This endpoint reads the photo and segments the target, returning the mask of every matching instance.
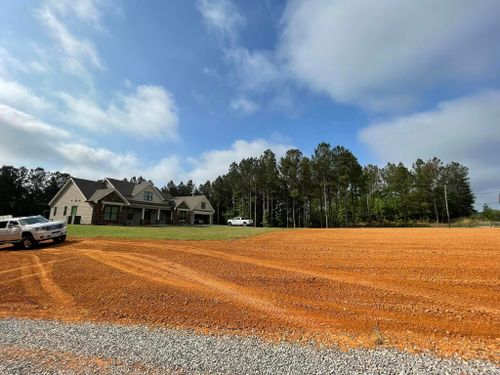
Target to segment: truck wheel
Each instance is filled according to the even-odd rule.
[[[247,225],[246,221],[245,223],[244,221],[243,226],[246,227]]]
[[[232,223],[230,222],[229,221],[227,225],[229,226],[232,226]]]
[[[22,248],[27,250],[31,249],[35,246],[36,242],[31,235],[25,234],[27,235],[23,235],[21,242],[21,244]]]

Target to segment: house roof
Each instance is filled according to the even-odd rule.
[[[188,209],[193,210],[204,200],[208,202],[208,206],[206,211],[213,211],[213,209],[204,195],[172,197],[168,194],[155,187],[152,183],[148,182],[137,184],[110,178],[105,179],[106,182],[93,181],[84,179],[71,177],[50,202],[50,206],[72,181],[77,186],[84,196],[87,201],[92,202],[97,202],[109,194],[114,191],[128,204],[151,206],[161,206],[165,207],[176,208],[183,203]],[[163,199],[162,203],[149,202],[134,200],[133,197],[142,190],[150,185]]]
[[[94,194],[87,200],[90,201],[96,202],[98,201],[109,194],[115,190],[110,188],[106,188],[104,189],[99,189],[94,192]]]
[[[119,192],[121,194],[124,196],[132,196],[136,184],[129,182],[114,179],[110,178],[106,178]]]
[[[184,196],[174,197],[175,203],[175,208],[179,207],[183,202],[187,205],[189,209],[193,210],[194,209],[203,201],[208,201],[205,195],[198,195],[194,196]],[[210,211],[212,210],[208,210],[206,211]],[[209,207],[211,207],[210,204]]]
[[[153,185],[147,182],[143,182],[145,183],[136,184],[133,189],[132,194],[134,196],[138,193],[146,188],[146,187],[151,186]]]
[[[105,184],[104,184],[100,182],[88,180],[77,178],[72,177],[72,179],[77,186],[85,197],[88,200],[96,191],[97,190],[106,188]]]

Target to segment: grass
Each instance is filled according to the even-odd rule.
[[[384,343],[384,338],[378,326],[377,325],[374,329],[374,344],[377,346],[383,345]]]
[[[248,237],[280,230],[277,228],[232,227],[220,226],[166,226],[162,227],[112,226],[80,225],[68,225],[68,237],[93,238],[101,237],[112,238],[164,240],[228,240]]]

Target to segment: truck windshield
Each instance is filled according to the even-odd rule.
[[[40,223],[44,223],[48,222],[48,220],[40,216],[35,216],[37,217],[32,217],[21,219],[19,220],[22,225],[30,225]]]

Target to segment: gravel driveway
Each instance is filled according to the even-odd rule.
[[[292,344],[270,344],[255,338],[246,338],[231,336],[206,336],[187,331],[164,329],[152,329],[142,326],[125,326],[83,323],[73,324],[40,320],[9,319],[0,319],[0,374],[7,374],[208,374],[427,374],[500,374],[500,368],[491,363],[480,361],[465,361],[458,359],[442,359],[427,355],[413,355],[392,350],[352,350],[347,352]]]

